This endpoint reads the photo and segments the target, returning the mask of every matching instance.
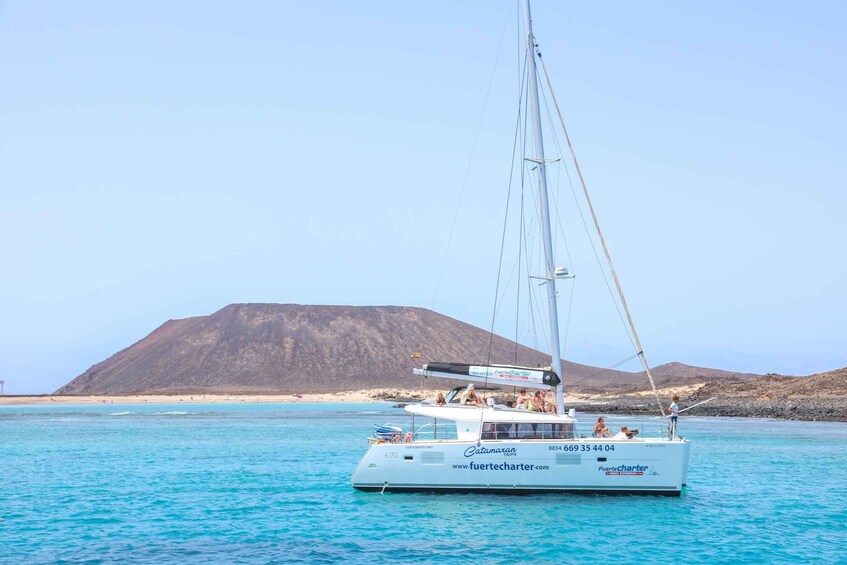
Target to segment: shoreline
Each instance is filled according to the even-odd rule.
[[[117,395],[12,395],[0,396],[0,405],[69,405],[80,404],[84,405],[95,404],[172,404],[176,403],[197,404],[254,403],[359,403],[388,401],[380,396],[388,393],[391,389],[375,389],[332,393],[257,394],[139,394]],[[421,391],[425,398],[428,391]]]
[[[0,395],[0,406],[99,405],[187,404],[340,403],[399,403],[418,402],[424,399],[434,399],[440,390],[411,390],[382,388],[339,392],[276,394],[139,394],[117,395]],[[785,420],[847,422],[847,397],[831,396],[820,398],[801,397],[764,399],[720,397],[693,410],[690,416],[721,417],[770,418]],[[566,406],[579,412],[635,415],[658,414],[655,402],[651,402],[652,394],[642,392],[620,395],[608,394],[573,394],[565,397]],[[670,398],[673,394],[682,393],[684,407],[705,399],[691,394],[693,386],[660,390],[661,399]]]
[[[391,388],[377,388],[351,391],[312,393],[264,394],[237,393],[227,394],[190,393],[182,394],[143,394],[65,395],[8,395],[0,396],[0,406],[19,405],[128,404],[161,403],[169,404],[183,403],[316,403],[416,402],[426,399],[435,399],[439,392],[447,392],[443,389],[414,390]],[[566,404],[590,405],[595,403],[602,404],[612,399],[608,394],[574,394],[565,396]],[[676,393],[675,389],[667,394]]]

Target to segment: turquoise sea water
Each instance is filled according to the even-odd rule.
[[[609,563],[800,562],[833,563],[847,560],[847,424],[735,419],[683,418],[680,431],[693,441],[688,487],[680,498],[564,495],[511,496],[360,493],[350,488],[350,476],[364,449],[373,424],[392,422],[407,425],[405,413],[386,404],[245,404],[112,405],[0,407],[0,563],[109,562],[161,563],[408,562],[424,563],[603,562]],[[655,427],[658,421],[610,416],[607,423]],[[581,415],[587,430],[592,416]]]

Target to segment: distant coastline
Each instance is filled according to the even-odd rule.
[[[33,395],[12,395],[0,396],[0,405],[99,404],[183,403],[337,403],[398,402],[416,402],[426,399],[434,399],[439,392],[446,392],[446,389],[423,390],[419,389],[375,388],[350,391],[311,393],[262,394],[209,394],[201,393],[163,394],[142,394],[64,395],[51,394]],[[587,405],[608,402],[608,395],[592,394],[566,395],[566,403]],[[669,396],[679,390],[689,390],[689,386],[667,392]]]
[[[87,405],[102,404],[125,405],[133,404],[274,403],[348,403],[415,402],[424,399],[433,399],[441,390],[412,390],[380,388],[330,393],[258,394],[169,394],[91,395],[0,395],[0,405]],[[826,421],[847,422],[847,396],[797,397],[758,399],[747,397],[716,396],[714,400],[693,409],[687,416],[704,416],[770,418],[807,421]],[[651,391],[624,395],[604,394],[575,394],[566,397],[566,405],[580,412],[642,415],[657,415],[658,411]],[[660,390],[660,398],[664,401],[676,393],[682,397],[681,407],[685,408],[708,398],[701,384]]]
[[[206,394],[202,393],[170,394],[87,395],[57,395],[53,394],[33,395],[12,395],[0,396],[0,405],[41,405],[58,404],[62,405],[85,404],[129,404],[158,403],[292,403],[320,403],[343,402],[351,403],[370,402],[385,402],[384,394],[391,392],[386,389],[348,391],[332,393],[256,394]],[[426,399],[426,393],[433,391],[422,391]]]

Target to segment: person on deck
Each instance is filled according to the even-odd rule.
[[[484,402],[481,399],[475,392],[473,384],[469,384],[465,391],[463,392],[460,400],[460,404],[465,405],[473,405],[483,407],[485,406]]]
[[[613,437],[609,430],[606,426],[604,421],[604,417],[600,416],[598,419],[597,423],[595,423],[592,436],[598,438]]]
[[[679,396],[675,394],[672,398],[672,402],[669,408],[670,416],[670,427],[669,434],[671,440],[676,436],[676,429],[679,411],[678,400],[679,402]]]
[[[613,439],[632,439],[638,434],[638,430],[629,430],[627,426],[622,426],[621,431],[614,436]]]
[[[437,397],[436,400],[436,405],[443,406],[447,404],[446,400],[443,393],[439,392]]]
[[[529,409],[536,412],[544,412],[544,400],[541,394],[541,391],[536,391],[534,397],[532,398],[531,405]]]
[[[542,391],[542,399],[544,403],[544,412],[551,413],[556,413],[558,407],[557,403],[552,400],[548,397],[547,391]]]
[[[521,389],[518,397],[517,398],[516,402],[519,408],[521,407],[527,409],[529,409],[532,398],[529,394],[528,396],[526,389]]]

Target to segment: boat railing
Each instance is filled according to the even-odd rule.
[[[654,439],[669,438],[669,433],[668,426],[662,423],[648,423],[640,422],[628,426],[629,430],[638,432],[634,437],[638,439]],[[578,439],[599,439],[593,437],[593,425],[589,427],[578,426],[575,437]],[[610,433],[614,436],[620,428],[610,428]]]
[[[525,440],[562,440],[601,439],[593,437],[593,425],[577,425],[576,429],[572,424],[530,423],[508,423],[484,423],[480,440],[512,440],[516,439]],[[416,427],[413,417],[410,430],[411,434],[410,441],[445,441],[457,439],[457,432],[455,423],[448,420],[435,420]],[[630,430],[639,430],[636,439],[668,439],[668,428],[663,422],[646,422],[637,420],[628,426]],[[401,434],[405,440],[406,431]],[[613,435],[617,430],[613,429]]]

